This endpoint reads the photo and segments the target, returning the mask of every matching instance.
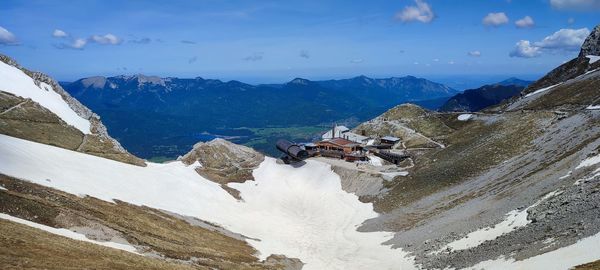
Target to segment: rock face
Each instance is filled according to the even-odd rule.
[[[600,55],[600,26],[598,24],[584,42],[581,48],[579,56],[556,68],[534,83],[528,86],[523,92],[525,94],[530,93],[536,90],[563,82],[572,79],[589,71],[600,67],[600,61],[593,64],[589,64],[589,59],[585,56],[590,55]]]
[[[91,125],[91,134],[84,134],[77,129],[69,125],[52,112],[33,101],[0,90],[0,133],[20,138],[73,150],[107,158],[140,166],[145,166],[145,162],[127,152],[116,140],[109,136],[106,128],[100,120],[99,116],[94,113],[71,96],[53,79],[42,73],[30,71],[22,67],[12,59],[0,54],[0,61],[19,69],[33,79],[36,84],[45,83],[51,86],[55,92],[61,96],[75,113],[81,117],[90,121]]]
[[[197,143],[190,152],[179,159],[186,164],[190,165],[198,161],[202,166],[197,169],[197,172],[210,180],[224,185],[230,182],[243,182],[247,180],[253,180],[252,171],[258,167],[265,157],[258,152],[248,147],[235,144],[223,139],[215,139],[209,142],[205,142]]]
[[[588,55],[596,55],[596,56],[600,55],[600,25],[599,25],[594,28],[590,34],[586,39],[583,44],[580,52],[579,57],[584,57]]]

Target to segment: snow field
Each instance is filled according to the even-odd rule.
[[[19,69],[0,61],[0,90],[11,93],[18,96],[31,99],[51,111],[68,124],[75,127],[85,134],[89,134],[91,125],[89,121],[76,114],[62,98],[58,93],[56,93],[50,85],[43,83],[38,87],[32,78]]]
[[[340,179],[327,164],[311,161],[299,168],[277,164],[273,158],[267,158],[254,173],[255,180],[229,185],[239,190],[244,201],[237,201],[217,184],[201,177],[193,170],[197,165],[185,166],[181,161],[164,164],[148,163],[148,167],[140,167],[64,149],[0,135],[0,169],[1,173],[74,194],[84,194],[108,201],[115,199],[195,217],[221,225],[227,229],[258,240],[247,241],[258,250],[262,260],[271,254],[281,254],[302,260],[305,264],[305,269],[414,269],[414,259],[406,257],[406,252],[381,245],[393,235],[386,232],[363,233],[355,231],[363,221],[377,216],[371,205],[359,202],[357,196],[344,192],[341,188]]]

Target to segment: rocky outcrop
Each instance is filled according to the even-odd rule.
[[[600,54],[600,25],[599,25],[594,28],[590,34],[586,39],[583,44],[580,52],[579,57],[584,57],[588,55],[594,55],[599,56]]]
[[[252,173],[264,160],[265,156],[249,147],[235,144],[223,139],[215,139],[208,142],[202,142],[195,144],[192,150],[178,159],[188,165],[198,162],[201,164],[196,170],[200,175],[212,181],[218,183],[235,197],[239,199],[239,193],[226,186],[227,183],[234,182],[244,182],[248,180],[254,180]]]
[[[52,112],[33,101],[19,97],[7,92],[0,91],[0,133],[20,138],[82,152],[144,167],[145,162],[127,152],[116,140],[109,136],[106,128],[100,120],[100,117],[71,96],[53,79],[43,73],[30,71],[22,67],[14,60],[4,55],[0,55],[0,61],[20,69],[34,80],[37,85],[45,83],[51,86],[53,90],[61,96],[75,113],[81,117],[90,121],[91,125],[91,134],[84,134],[77,129],[67,124]]]

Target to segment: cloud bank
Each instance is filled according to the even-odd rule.
[[[93,35],[88,38],[72,38],[68,41],[64,41],[54,45],[55,48],[62,49],[70,49],[83,50],[88,44],[93,43],[104,45],[120,45],[123,41],[122,39],[113,34],[109,33],[104,35]],[[55,29],[52,34],[53,37],[63,39],[67,39],[70,35],[64,31],[59,29]]]
[[[544,52],[570,52],[579,50],[586,38],[590,33],[589,29],[585,28],[579,29],[561,29],[537,42],[531,42],[527,40],[521,40],[517,42],[515,47],[509,54],[509,56],[514,57],[531,58],[539,56]]]

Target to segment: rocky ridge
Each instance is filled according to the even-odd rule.
[[[109,136],[106,128],[98,116],[71,96],[54,80],[43,73],[30,71],[22,67],[15,60],[0,54],[0,61],[19,69],[32,78],[36,84],[45,83],[51,86],[54,91],[60,95],[74,112],[81,117],[90,121],[91,125],[91,134],[84,134],[80,131],[68,125],[53,113],[35,102],[0,90],[0,131],[4,134],[57,146],[140,166],[145,166],[145,162],[129,153],[113,138]]]

